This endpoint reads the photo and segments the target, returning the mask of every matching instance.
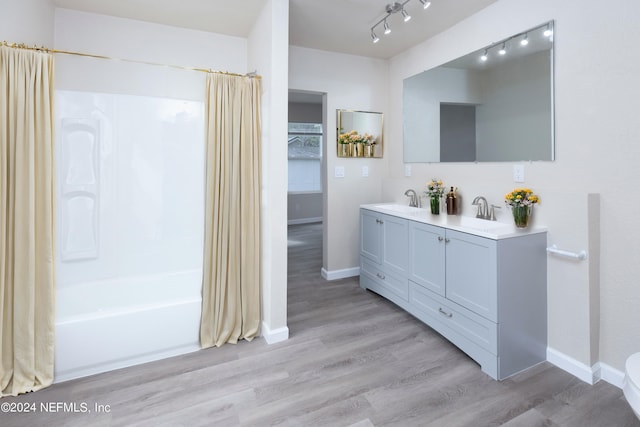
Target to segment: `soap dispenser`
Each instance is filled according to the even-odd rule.
[[[452,185],[450,192],[447,194],[446,199],[446,204],[447,214],[450,215],[457,215],[457,198],[454,187]]]

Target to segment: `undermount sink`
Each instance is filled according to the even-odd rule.
[[[382,209],[397,212],[404,213],[408,213],[421,212],[424,210],[420,208],[405,205],[395,204],[382,204],[380,205],[376,205],[375,207],[379,209]]]
[[[459,226],[476,230],[481,231],[490,231],[505,227],[507,224],[499,222],[476,218],[474,217],[469,217],[461,216],[459,218],[460,222]]]

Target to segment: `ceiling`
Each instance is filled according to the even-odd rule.
[[[289,0],[289,31],[290,45],[385,59],[390,58],[450,27],[498,0],[432,0],[432,5],[425,11],[418,0],[409,0],[405,7],[412,19],[405,24],[399,12],[391,15],[388,20],[392,33],[384,36],[381,25],[376,32],[381,41],[373,45],[370,33],[373,25],[386,15],[385,6],[394,2],[387,0]],[[65,8],[217,33],[241,37],[248,36],[265,1],[259,0],[52,0],[55,6]]]

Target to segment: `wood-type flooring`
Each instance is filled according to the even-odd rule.
[[[322,224],[289,226],[288,324],[291,339],[268,346],[263,339],[199,351],[181,356],[57,384],[35,393],[0,399],[0,403],[37,409],[29,413],[0,412],[0,427],[71,426],[350,426],[474,426],[640,426],[619,389],[603,381],[591,386],[550,364],[544,363],[501,382],[495,381],[482,372],[476,363],[430,328],[379,296],[358,287],[358,277],[327,282],[320,277],[322,253]]]

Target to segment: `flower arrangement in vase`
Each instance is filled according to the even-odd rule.
[[[516,227],[523,228],[527,227],[532,213],[532,208],[534,204],[540,203],[540,200],[538,196],[534,194],[532,190],[528,188],[516,188],[505,195],[505,202],[512,210],[514,220]]]
[[[365,152],[365,147],[370,147],[375,144],[373,135],[367,134],[369,133],[359,134],[356,130],[352,130],[349,132],[341,133],[338,140],[340,145],[344,145],[348,144],[349,149],[343,150],[346,152],[350,152],[352,157],[363,157]],[[367,150],[371,152],[371,149]]]
[[[426,184],[426,189],[425,193],[430,199],[430,206],[432,214],[438,215],[440,210],[440,198],[442,198],[444,194],[444,186],[442,181],[434,178]]]

